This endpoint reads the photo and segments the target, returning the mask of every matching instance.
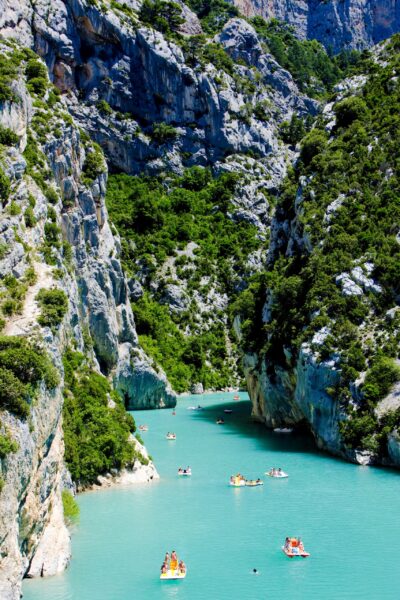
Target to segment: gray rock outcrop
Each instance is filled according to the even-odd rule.
[[[317,39],[327,47],[337,52],[344,48],[363,49],[389,37],[400,30],[400,4],[395,0],[333,0],[322,2],[315,0],[232,0],[238,9],[247,17],[258,15],[268,18],[274,18],[284,21],[293,26],[297,34],[304,39]]]

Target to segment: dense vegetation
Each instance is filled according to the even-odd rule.
[[[57,372],[42,349],[31,342],[22,338],[9,336],[0,336],[0,408],[7,410],[22,418],[26,417],[29,413],[29,407],[39,383],[43,381],[48,389],[53,389],[58,384],[59,380]]]
[[[400,314],[396,308],[400,290],[400,248],[397,238],[400,219],[400,173],[399,169],[400,113],[400,90],[398,75],[400,71],[399,36],[395,36],[383,55],[381,64],[371,65],[368,81],[361,90],[335,102],[336,125],[329,134],[322,116],[315,127],[302,141],[300,160],[289,175],[281,192],[277,215],[281,222],[297,218],[303,242],[294,246],[290,257],[286,255],[287,245],[283,243],[262,283],[255,286],[251,297],[244,298],[240,308],[243,319],[250,319],[255,306],[267,298],[271,314],[267,323],[257,332],[249,326],[247,344],[256,345],[273,373],[273,366],[277,364],[289,369],[294,367],[302,342],[311,343],[314,333],[323,329],[327,332],[324,343],[311,346],[321,360],[338,356],[341,378],[337,388],[326,390],[340,405],[349,418],[341,423],[341,431],[346,445],[382,452],[389,429],[400,425],[400,410],[378,418],[374,408],[400,378],[400,372],[394,361],[399,358],[400,328]],[[356,400],[350,390],[362,371],[366,373]],[[296,211],[295,202],[300,176],[302,180],[301,212]],[[342,281],[343,276],[353,280],[353,291],[344,293]]]
[[[146,460],[135,451],[134,445],[129,441],[130,433],[135,431],[134,419],[125,410],[117,394],[113,391],[107,379],[90,368],[82,354],[68,350],[63,357],[65,380],[63,417],[65,445],[65,459],[73,480],[81,486],[87,486],[96,481],[97,475],[109,472],[112,468],[119,469],[137,458],[142,461]]]
[[[199,309],[194,292],[199,292],[205,297],[216,284],[220,292],[233,297],[247,269],[246,261],[249,254],[261,246],[255,226],[243,221],[237,223],[230,217],[233,210],[232,199],[239,175],[228,173],[214,179],[208,169],[196,167],[187,170],[182,177],[172,177],[164,182],[153,178],[110,175],[106,200],[110,216],[122,237],[122,262],[128,272],[139,277],[152,291],[133,305],[142,346],[162,365],[177,391],[187,390],[193,382],[202,381],[206,386],[220,387],[229,383],[229,370],[226,365],[226,343],[224,330],[221,326],[224,315],[212,315],[213,322],[204,329],[202,320],[197,320]],[[189,299],[187,309],[179,313],[170,312],[162,304],[166,286],[182,282]],[[196,244],[192,255],[187,255],[186,250],[189,241]]]

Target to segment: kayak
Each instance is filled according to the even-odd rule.
[[[246,481],[245,484],[248,487],[254,487],[263,485],[265,484],[261,481],[257,482],[258,481]]]
[[[301,557],[305,558],[310,556],[310,553],[304,551],[300,553],[300,552],[295,553],[288,550],[287,550],[283,545],[282,550],[285,554],[287,556],[290,558],[297,557]]]
[[[272,430],[276,433],[289,434],[293,432],[293,428],[275,428]]]
[[[186,571],[182,573],[178,570],[170,570],[170,569],[165,573],[161,573],[160,575],[160,579],[163,580],[171,580],[184,579],[186,576]]]
[[[148,431],[148,426],[146,425],[140,425],[139,428],[140,431]]]
[[[217,419],[216,424],[222,425],[220,424],[225,424],[224,420],[218,420]]]
[[[281,474],[277,475],[279,474],[274,475],[269,472],[267,472],[264,474],[273,478],[288,478],[288,474],[282,471]]]
[[[229,414],[230,414],[234,411],[231,409],[224,409],[224,413]]]

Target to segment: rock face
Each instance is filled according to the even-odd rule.
[[[249,17],[259,15],[268,18],[275,18],[288,23],[294,27],[298,35],[304,39],[317,39],[327,47],[337,52],[344,48],[363,49],[391,36],[400,30],[400,6],[396,0],[330,0],[326,3],[315,0],[236,0],[232,1],[244,15]]]
[[[104,160],[99,156],[100,169],[96,177],[85,179],[82,169],[90,149],[90,141],[83,144],[80,132],[59,101],[53,104],[50,111],[46,109],[47,94],[35,108],[25,86],[22,66],[20,76],[12,85],[19,102],[0,104],[0,124],[13,130],[19,137],[18,145],[3,147],[2,168],[10,180],[11,194],[0,210],[0,237],[2,250],[0,265],[2,299],[6,290],[5,275],[15,277],[15,285],[21,285],[21,308],[6,321],[4,334],[40,339],[61,376],[61,383],[51,394],[42,386],[32,406],[29,420],[20,420],[3,410],[1,416],[1,430],[8,432],[18,445],[18,450],[0,461],[4,487],[0,495],[0,537],[1,541],[0,594],[2,600],[18,599],[22,576],[46,576],[60,572],[68,564],[70,556],[70,539],[63,518],[61,490],[71,485],[65,476],[62,424],[63,384],[62,354],[67,347],[73,347],[91,357],[94,365],[124,390],[127,408],[174,406],[176,399],[164,375],[156,372],[138,344],[126,280],[119,261],[119,240],[111,232],[104,201],[107,174]],[[40,289],[63,289],[68,298],[68,312],[58,328],[40,327],[37,320],[41,311],[35,298]],[[22,154],[27,147],[36,151],[36,159],[29,167]],[[39,115],[51,126],[46,133],[33,122]],[[30,269],[36,276],[26,283],[24,278]],[[1,52],[10,55],[12,48],[1,44]],[[38,177],[37,164],[46,174],[46,180]],[[139,477],[135,466],[132,481]],[[151,479],[151,465],[145,478]],[[136,352],[141,360],[132,357]]]
[[[282,120],[290,118],[293,112],[304,115],[317,110],[317,103],[301,95],[290,74],[279,66],[270,55],[263,53],[255,31],[244,20],[236,19],[230,21],[217,39],[235,59],[244,59],[246,66],[236,64],[232,73],[222,71],[209,64],[205,68],[199,64],[194,65],[179,46],[168,40],[159,32],[135,25],[110,8],[104,12],[83,0],[50,3],[48,0],[17,11],[7,4],[7,27],[3,27],[4,34],[24,40],[46,60],[52,80],[64,92],[68,92],[69,109],[75,118],[104,149],[112,166],[117,169],[134,174],[141,172],[157,173],[166,169],[178,172],[185,166],[212,164],[230,154],[252,152],[264,156],[277,156],[281,152],[277,137],[277,127]],[[161,143],[152,137],[152,124],[159,122],[171,124],[176,130],[176,136]],[[260,119],[251,113],[256,104],[271,103],[271,118]],[[256,81],[254,66],[262,73],[262,79]],[[111,109],[107,111],[99,104],[100,100],[107,102]],[[25,34],[29,27],[32,22],[29,40]]]

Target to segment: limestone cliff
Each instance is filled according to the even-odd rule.
[[[331,0],[322,2],[317,0],[233,0],[233,2],[244,15],[249,17],[257,15],[267,18],[274,18],[284,21],[293,26],[297,34],[304,39],[317,39],[327,47],[337,52],[343,49],[363,49],[389,37],[400,30],[400,6],[396,0]]]
[[[271,428],[286,426],[304,427],[312,432],[319,447],[360,464],[389,464],[399,467],[398,435],[399,419],[399,290],[396,272],[399,262],[398,197],[399,181],[395,165],[399,150],[386,130],[399,127],[392,107],[399,105],[399,78],[398,39],[395,35],[393,40],[376,48],[371,62],[364,65],[365,74],[348,79],[336,87],[334,100],[326,105],[314,128],[302,141],[299,158],[293,171],[282,187],[278,206],[272,225],[268,262],[268,273],[254,295],[252,313],[255,323],[250,333],[245,331],[242,341],[246,351],[244,365],[255,417]],[[248,308],[242,311],[241,319],[248,319]],[[236,324],[239,335],[243,335],[238,319]],[[381,245],[384,238],[388,245]]]
[[[41,385],[31,405],[29,419],[20,419],[2,410],[0,430],[17,443],[17,449],[1,460],[2,488],[0,499],[0,529],[1,549],[0,594],[3,599],[19,598],[20,580],[24,574],[45,576],[59,572],[67,565],[70,557],[69,536],[63,520],[61,490],[71,485],[65,470],[62,422],[62,354],[69,345],[91,357],[94,365],[123,389],[123,397],[127,408],[174,405],[175,398],[162,373],[156,373],[139,347],[128,297],[127,284],[118,259],[119,247],[118,239],[111,231],[104,202],[107,173],[105,161],[99,151],[97,170],[87,177],[88,156],[95,151],[86,135],[83,141],[79,130],[43,76],[39,88],[26,83],[27,62],[30,58],[40,72],[40,63],[28,52],[24,54],[19,46],[1,43],[3,73],[6,65],[8,81],[3,80],[3,95],[9,92],[11,99],[0,102],[0,126],[7,137],[2,139],[2,205],[0,219],[1,256],[1,308],[5,316],[4,335],[36,340],[49,355],[61,376],[60,385],[51,392]],[[37,298],[41,290],[63,290],[68,300],[68,311],[58,327],[39,325],[42,308]]]

